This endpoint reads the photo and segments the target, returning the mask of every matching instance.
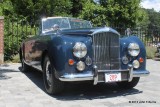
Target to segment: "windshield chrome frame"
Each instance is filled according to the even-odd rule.
[[[71,24],[69,20],[70,17],[49,17],[45,18],[42,18],[41,21],[41,34],[44,34],[46,32],[43,32],[43,24],[45,20],[57,18],[66,18],[67,19],[69,24],[69,28],[66,28],[67,29],[71,29]],[[91,21],[88,21],[90,26],[91,26],[91,29],[93,27],[91,23]],[[88,20],[79,19],[79,20],[87,21]],[[73,19],[77,19],[79,18],[70,18]],[[65,28],[64,28],[64,29],[65,29]]]

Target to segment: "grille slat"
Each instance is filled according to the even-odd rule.
[[[119,35],[113,33],[107,32],[101,32],[103,33],[98,33],[93,35],[93,43],[94,59],[94,64],[97,65],[99,70],[105,70],[116,69],[120,69],[120,56],[119,51],[120,53],[119,48],[120,50],[119,41]]]

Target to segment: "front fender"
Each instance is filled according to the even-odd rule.
[[[133,70],[146,70],[146,54],[145,45],[143,43],[138,37],[134,36],[129,36],[131,37],[125,37],[120,39],[120,52],[121,50],[120,55],[122,59],[123,56],[127,56],[129,59],[131,64],[132,62],[132,61],[137,59],[138,60],[141,56],[144,60],[143,64],[142,62],[140,68],[136,69]],[[140,53],[139,54],[137,57],[131,57],[128,53],[128,45],[131,43],[135,43],[139,44],[140,49]],[[128,66],[122,63],[121,62],[121,67],[122,69],[126,69]]]
[[[60,36],[56,36],[52,38],[49,48],[49,52],[50,60],[56,70],[56,76],[57,78],[63,74],[68,73],[75,73],[77,72],[76,67],[76,63],[80,60],[84,61],[85,58],[79,59],[73,56],[73,48],[75,44],[75,42],[82,42],[86,44],[87,48],[87,55],[85,56],[89,56],[92,57],[92,50],[91,43],[91,39],[90,37],[72,36],[66,35],[62,35]],[[70,59],[73,59],[75,63],[73,64],[75,65],[71,66],[68,64],[68,60]],[[86,69],[87,70],[90,68]]]

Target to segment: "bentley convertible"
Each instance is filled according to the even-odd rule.
[[[37,69],[43,73],[43,77],[45,89],[48,94],[55,94],[60,93],[64,89],[64,85],[66,82],[85,81],[92,81],[94,85],[102,82],[107,83],[114,82],[118,84],[122,88],[132,88],[136,86],[141,76],[145,76],[149,74],[149,71],[146,70],[146,51],[144,45],[139,38],[135,36],[123,37],[115,30],[109,27],[103,27],[93,28],[91,23],[88,21],[74,18],[64,17],[50,17],[44,18],[41,21],[39,34],[27,39],[21,44],[20,51],[20,58],[22,65],[22,71],[24,72],[29,71],[29,66]]]

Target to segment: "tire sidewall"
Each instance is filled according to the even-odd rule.
[[[46,91],[48,94],[59,94],[63,91],[64,87],[64,82],[61,81],[55,77],[55,73],[56,71],[54,67],[51,63],[48,56],[46,56],[44,62],[43,66],[44,64],[43,69],[43,79]],[[46,66],[49,66],[47,64],[48,60],[50,64],[50,73],[51,77],[50,82],[50,87],[48,84],[46,74]]]
[[[46,70],[47,62],[49,61],[50,62],[48,57],[46,56],[44,61],[43,68],[44,68],[43,71],[43,79],[45,88],[48,94],[49,92],[49,94],[53,93],[54,89],[53,77],[54,73],[53,75],[54,72],[52,66],[51,69],[52,69],[51,74],[51,85],[49,86],[47,82],[46,74]]]

